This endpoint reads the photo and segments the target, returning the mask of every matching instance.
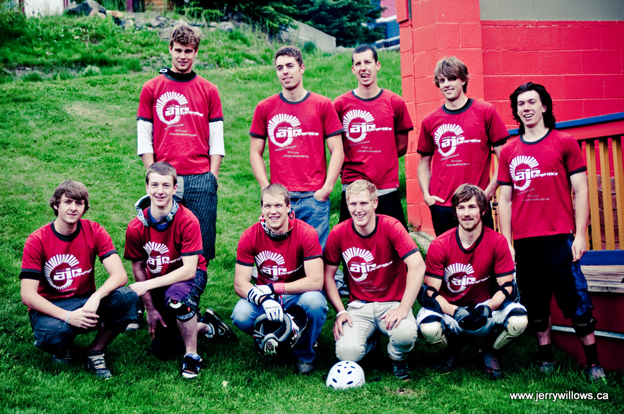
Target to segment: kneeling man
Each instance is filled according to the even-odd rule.
[[[104,349],[136,316],[139,302],[136,293],[124,286],[127,282],[126,272],[109,235],[103,227],[92,221],[81,219],[89,207],[88,190],[82,183],[66,179],[57,187],[49,203],[57,217],[54,221],[31,234],[25,243],[21,273],[21,295],[23,303],[29,307],[29,315],[35,338],[35,345],[52,355],[55,362],[65,364],[72,363],[71,347],[76,336],[95,330],[99,331],[87,351],[88,365],[98,377],[106,379],[112,376],[104,358]],[[102,286],[96,290],[94,265],[96,256],[100,259],[109,276]]]
[[[313,370],[313,362],[316,356],[314,347],[326,318],[328,309],[326,300],[322,292],[323,282],[323,273],[322,251],[317,233],[313,227],[294,217],[288,191],[282,184],[270,184],[262,190],[261,201],[262,214],[259,222],[247,229],[242,235],[238,244],[234,283],[236,293],[242,298],[235,307],[232,315],[233,323],[246,334],[254,334],[254,324],[259,315],[266,314],[267,320],[282,323],[288,316],[283,313],[296,304],[301,307],[307,316],[307,326],[293,349],[293,353],[297,360],[297,368],[300,373],[307,374]],[[258,269],[258,280],[256,286],[251,283],[254,262]]]
[[[396,377],[405,380],[411,378],[406,360],[407,354],[413,349],[417,336],[417,327],[412,308],[423,280],[425,266],[416,244],[399,220],[385,215],[376,215],[375,211],[378,205],[378,195],[376,187],[366,180],[358,180],[347,187],[345,196],[351,218],[335,226],[330,233],[324,255],[325,261],[324,278],[327,297],[338,313],[333,331],[336,342],[336,354],[339,360],[360,361],[376,344],[371,337],[377,329],[389,337],[388,354],[393,363],[393,372]],[[333,278],[341,259],[346,264],[349,277],[346,278],[350,293],[349,303],[346,311]]]
[[[499,379],[502,375],[495,352],[520,335],[528,325],[527,310],[518,303],[517,288],[514,279],[514,264],[504,237],[482,224],[482,217],[487,212],[488,204],[484,191],[475,185],[465,184],[457,189],[452,197],[452,209],[460,225],[442,234],[432,242],[427,253],[427,266],[424,289],[419,296],[419,302],[423,307],[417,315],[419,329],[425,341],[444,350],[440,364],[435,368],[442,372],[449,372],[453,367],[461,346],[462,336],[487,337],[484,349],[480,351],[485,371],[491,379]]]

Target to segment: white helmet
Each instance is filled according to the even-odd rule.
[[[328,374],[326,385],[329,387],[336,389],[347,389],[361,386],[365,384],[365,375],[363,370],[357,363],[350,361],[340,361],[333,366]]]

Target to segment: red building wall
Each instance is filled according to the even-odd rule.
[[[550,21],[481,21],[479,0],[410,0],[396,0],[397,20],[400,24],[403,95],[416,127],[410,136],[406,165],[406,177],[408,212],[408,221],[418,230],[433,234],[429,210],[423,201],[417,178],[419,155],[415,152],[422,118],[445,101],[433,83],[433,72],[436,62],[444,56],[455,55],[468,66],[470,77],[467,95],[472,98],[483,99],[493,103],[509,128],[515,128],[508,102],[509,94],[522,83],[530,81],[544,84],[553,96],[557,121],[563,121],[624,111],[624,22]]]

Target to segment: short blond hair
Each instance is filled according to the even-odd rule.
[[[368,191],[370,195],[370,200],[373,201],[378,199],[378,194],[376,186],[370,182],[366,180],[361,179],[354,182],[349,185],[346,190],[346,195],[345,193],[347,204],[348,204],[350,196],[361,193],[363,191]]]
[[[263,200],[265,195],[278,196],[283,196],[285,201],[286,205],[290,205],[290,196],[288,191],[286,187],[281,184],[273,183],[263,189],[261,193],[261,206],[263,206]]]

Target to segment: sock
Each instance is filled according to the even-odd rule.
[[[595,342],[594,344],[588,345],[583,345],[584,351],[586,356],[587,366],[595,365],[599,365],[598,357],[597,352],[597,346]]]
[[[552,346],[551,344],[547,344],[545,345],[538,345],[538,358],[540,361],[549,362],[554,362],[554,356]]]

